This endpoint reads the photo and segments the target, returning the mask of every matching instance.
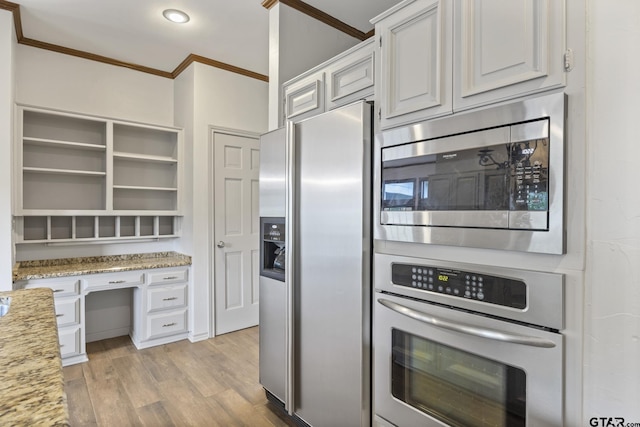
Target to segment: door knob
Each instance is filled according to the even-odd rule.
[[[223,241],[218,241],[217,246],[219,248],[224,248],[225,246],[225,242]]]

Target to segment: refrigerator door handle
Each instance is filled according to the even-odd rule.
[[[285,408],[289,415],[293,415],[295,410],[294,394],[294,345],[293,341],[294,333],[294,294],[295,272],[294,255],[296,248],[295,241],[296,237],[294,227],[296,218],[295,211],[295,180],[293,179],[295,171],[295,127],[293,122],[289,121],[286,125],[286,185],[286,196],[285,243],[285,257],[286,311],[286,359]]]

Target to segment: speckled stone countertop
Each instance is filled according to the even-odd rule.
[[[174,252],[155,252],[157,253],[134,254],[91,257],[69,258],[17,262],[13,269],[13,281],[59,277],[124,271],[174,267],[178,266],[191,265],[191,257]]]
[[[53,296],[52,290],[45,288],[0,292],[0,296],[10,296],[12,300],[7,314],[0,318],[0,426],[69,426],[69,419],[59,347]]]

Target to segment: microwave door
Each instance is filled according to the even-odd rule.
[[[381,223],[389,225],[412,225],[457,227],[509,228],[509,194],[511,183],[509,129],[501,128],[427,141],[423,141],[399,147],[383,149],[381,211]]]

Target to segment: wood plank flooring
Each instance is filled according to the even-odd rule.
[[[88,362],[64,368],[65,387],[72,426],[238,426],[295,426],[290,420],[283,418],[275,407],[266,399],[264,391],[258,382],[258,326],[195,343],[187,340],[137,351],[127,336],[110,339],[87,344]]]

